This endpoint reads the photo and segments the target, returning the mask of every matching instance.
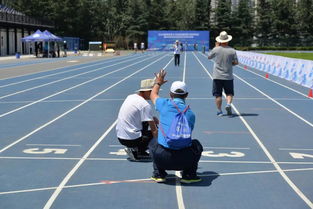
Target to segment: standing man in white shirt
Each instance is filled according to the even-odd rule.
[[[145,43],[143,42],[141,42],[141,47],[142,53],[144,53],[145,47]]]
[[[180,45],[178,40],[177,39],[174,45],[174,54],[175,66],[179,66],[180,62],[180,61],[181,45]]]
[[[117,124],[116,127],[117,138],[122,145],[126,146],[125,150],[129,156],[130,161],[136,161],[144,159],[150,159],[150,155],[146,152],[149,143],[152,139],[157,137],[157,129],[158,119],[153,116],[153,109],[147,100],[150,100],[150,96],[154,83],[154,79],[147,79],[141,81],[141,88],[139,89],[137,94],[132,94],[127,97],[123,103],[119,111]]]
[[[134,49],[135,53],[137,53],[138,47],[136,42],[134,42]]]

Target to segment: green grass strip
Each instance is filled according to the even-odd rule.
[[[287,53],[281,52],[272,52],[270,53],[265,53],[267,54],[280,56],[292,58],[302,59],[311,60],[313,61],[313,53],[289,53],[285,52]]]

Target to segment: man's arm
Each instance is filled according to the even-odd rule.
[[[239,64],[236,52],[233,60],[232,63],[232,65],[238,65]]]
[[[217,47],[221,45],[219,44],[221,43],[217,42],[216,41],[215,46],[210,52],[208,56],[208,59],[213,59],[215,56],[215,50],[213,50]]]
[[[148,121],[148,123],[150,127],[153,137],[156,138],[158,137],[158,132],[155,121]]]
[[[165,81],[166,71],[162,69],[159,73],[155,74],[155,83],[153,87],[152,91],[150,95],[150,98],[153,104],[157,103],[156,102],[156,100],[159,96],[159,92],[161,85],[162,85],[168,81],[166,79]]]

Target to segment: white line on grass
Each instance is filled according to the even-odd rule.
[[[8,84],[4,85],[1,85],[0,88],[2,88],[18,84],[26,82],[40,79],[52,76],[66,73],[71,72],[76,70],[85,68],[97,65],[101,65],[109,63],[116,61],[115,58],[113,61],[113,59],[111,60],[104,60],[104,61],[100,63],[98,61],[97,63],[82,67],[73,69],[72,70],[68,70],[60,72],[47,75],[38,77],[25,80]],[[52,69],[44,72],[48,72],[57,70],[67,68],[63,66],[63,67]],[[82,65],[83,64],[81,63],[79,64],[68,66],[66,67],[74,67],[78,65]],[[26,74],[28,75],[24,75],[13,77],[14,78],[30,75],[31,74]],[[0,79],[1,80],[13,79],[11,78],[8,78],[4,79]],[[35,73],[32,74],[41,73],[43,72],[41,72],[37,72]],[[89,62],[85,63],[82,63],[84,64],[88,64]],[[124,60],[126,59],[121,59]],[[94,62],[93,60],[92,62]],[[106,62],[107,61],[109,62]]]
[[[49,209],[66,184],[69,180],[83,163],[93,151],[102,141],[107,135],[115,126],[117,122],[117,119],[110,127],[97,141],[88,151],[83,157],[75,166],[67,175],[63,180],[61,183],[54,192],[46,204],[43,209]],[[164,56],[149,64],[145,67],[137,71],[126,77],[117,83],[112,86],[112,87],[125,80],[141,71],[151,65],[164,58],[166,56]],[[166,68],[171,61],[173,59],[171,59],[167,65],[163,68]]]
[[[63,81],[67,80],[83,75],[91,73],[105,69],[113,66],[118,65],[122,63],[134,60],[135,59],[130,59],[132,60],[128,60],[117,63],[103,67],[97,68],[93,70],[81,73],[71,76],[67,77],[57,80],[43,84],[26,89],[2,96],[0,96],[0,99],[2,99],[15,95],[29,91],[36,89],[53,84]],[[76,68],[78,69],[73,69],[76,70],[81,68]],[[86,66],[89,67],[91,66]]]
[[[35,133],[51,124],[59,119],[73,111],[83,105],[100,95],[109,90],[115,86],[126,80],[139,72],[140,72],[151,65],[164,58],[166,56],[162,56],[153,62],[138,70],[121,80],[117,82],[109,87],[94,95],[83,102],[74,107],[67,111],[50,121],[44,124],[36,129],[32,131],[26,135],[20,138],[14,142],[0,150],[0,154],[1,153],[6,150],[18,143],[22,141]]]
[[[232,106],[235,111],[239,116],[239,117],[244,124],[247,128],[253,137],[257,142],[266,155],[277,170],[279,173],[283,178],[295,192],[310,208],[313,208],[313,204],[303,193],[289,178],[278,164],[259,138],[247,122],[240,114],[236,107],[232,103]],[[193,54],[201,65],[206,73],[207,73],[212,80],[213,80],[213,78],[209,72],[205,67],[194,53]]]
[[[38,100],[28,104],[15,109],[8,112],[4,113],[0,115],[0,118],[18,111],[27,107],[35,104],[45,100],[47,99],[63,93],[68,91],[86,84],[104,77],[108,75],[112,74],[116,72],[118,72],[129,67],[130,66],[132,66],[144,61],[145,61],[152,58],[150,56],[149,58],[141,60],[142,61],[137,62],[127,66],[121,68],[117,70],[112,71],[100,76],[94,78],[76,85],[58,92],[57,92],[53,94]]]

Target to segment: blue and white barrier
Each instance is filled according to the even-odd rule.
[[[236,50],[238,58],[240,64],[253,68],[257,69],[276,76],[289,80],[306,87],[313,88],[313,61],[307,60],[290,58],[272,55],[263,54],[251,52],[237,51]]]

